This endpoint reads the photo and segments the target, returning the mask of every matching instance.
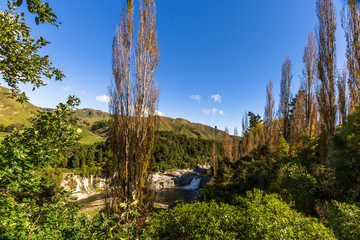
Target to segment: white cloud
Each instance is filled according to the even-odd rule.
[[[192,95],[191,94],[190,99],[197,100],[195,101],[200,102],[201,98],[201,96],[199,95]]]
[[[209,109],[202,109],[202,112],[205,114],[212,114],[214,117],[216,114],[223,115],[224,115],[224,111],[223,110],[219,110],[214,107],[215,108]]]
[[[65,86],[67,87],[63,87],[62,90],[65,91],[70,91],[71,89],[71,87],[69,86]]]
[[[212,99],[216,102],[220,102],[221,104],[222,98],[223,97],[218,94],[214,94],[216,95],[211,95],[211,99]]]
[[[218,110],[214,107],[215,108],[209,109],[202,109],[202,112],[206,114],[211,114],[215,115]]]
[[[105,94],[101,96],[96,96],[96,101],[104,103],[109,103],[110,101],[110,97]]]
[[[155,110],[155,115],[159,116],[163,116],[166,115],[162,112],[158,110]]]

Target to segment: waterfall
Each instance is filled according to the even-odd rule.
[[[191,183],[190,184],[183,187],[185,189],[198,189],[201,181],[202,177],[198,176],[195,176],[191,181]]]

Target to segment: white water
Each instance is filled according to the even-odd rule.
[[[194,177],[189,185],[184,186],[183,188],[186,189],[198,189],[201,181],[201,177],[197,177],[199,176],[195,177]]]

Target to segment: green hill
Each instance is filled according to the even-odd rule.
[[[79,123],[80,125],[85,126],[91,126],[94,122],[103,120],[107,120],[110,118],[110,114],[102,111],[100,110],[96,110],[88,108],[83,108],[85,109],[81,109],[75,110],[75,114],[74,115],[80,119],[81,119]]]
[[[30,124],[28,120],[29,117],[34,116],[34,113],[37,113],[37,111],[42,111],[41,109],[28,102],[22,104],[18,102],[11,98],[8,98],[8,94],[10,93],[10,90],[4,87],[0,86],[0,124],[2,123],[11,124],[20,123],[27,126]]]
[[[157,117],[157,130],[162,131],[170,131],[178,134],[182,134],[187,136],[187,137],[207,139],[222,139],[223,137],[224,132],[209,126],[198,123],[193,123],[187,120],[179,118],[173,119],[174,118],[164,117]]]
[[[175,119],[158,116],[157,119],[157,130],[162,131],[169,131],[178,134],[186,135],[187,137],[207,139],[222,139],[224,132],[203,124],[197,123],[193,123],[187,120],[179,118]],[[42,109],[33,105],[33,104],[27,102],[22,104],[17,102],[13,99],[7,97],[7,93],[10,93],[9,89],[0,86],[0,124],[4,123],[7,124],[14,124],[19,123],[29,127],[28,118],[34,115],[38,111],[52,110],[50,109]],[[83,129],[82,138],[81,143],[91,143],[104,140],[107,134],[107,128],[98,129],[95,133],[90,131],[92,125],[96,122],[101,121],[105,121],[110,119],[110,114],[102,111],[88,108],[75,110],[75,115],[80,119],[79,124]],[[0,134],[0,140],[4,135],[5,134]]]

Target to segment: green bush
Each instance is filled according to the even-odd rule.
[[[276,181],[271,184],[270,190],[274,192],[279,193],[282,198],[288,202],[293,201],[295,202],[295,208],[300,211],[310,214],[313,213],[314,206],[315,202],[316,184],[316,179],[310,174],[308,172],[305,167],[299,164],[293,163],[288,163],[279,170],[278,175]]]
[[[156,214],[146,231],[147,235],[155,239],[335,239],[333,232],[325,227],[314,218],[306,217],[302,214],[295,211],[287,204],[279,199],[276,194],[265,194],[260,190],[255,190],[247,192],[247,198],[238,197],[235,206],[222,203],[210,202],[197,202],[194,204],[186,204],[178,205],[173,209]]]
[[[209,202],[211,203],[199,202],[192,204],[180,204],[170,211],[163,211],[155,215],[153,220],[147,230],[148,235],[155,239],[224,239],[236,239],[238,235],[237,230],[241,224],[241,216],[235,206],[221,203]]]
[[[301,213],[299,213],[292,209],[290,205],[282,201],[277,194],[267,194],[255,188],[253,191],[249,191],[246,198],[239,197],[237,200],[237,204],[243,215],[243,228],[242,239],[335,239],[333,233],[323,225],[315,218],[305,216]]]
[[[345,203],[341,203],[333,200],[331,203],[327,203],[319,205],[317,209],[320,216],[325,225],[332,229],[338,238],[344,240],[351,240],[360,239],[360,209],[358,206]]]

